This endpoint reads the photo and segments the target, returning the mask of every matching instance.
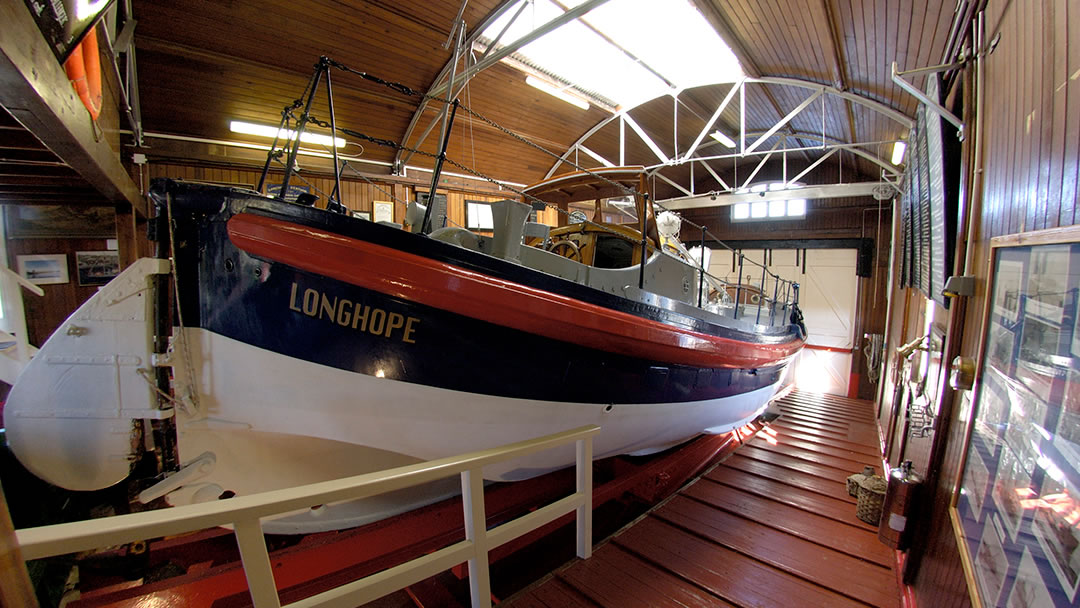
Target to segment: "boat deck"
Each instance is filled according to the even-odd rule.
[[[847,495],[844,479],[869,464],[881,471],[877,429],[872,402],[795,392],[777,402],[782,416],[735,451],[732,456],[599,546],[589,560],[577,560],[503,603],[516,608],[551,606],[620,607],[676,605],[695,606],[900,606],[900,594],[895,573],[895,553],[877,540],[876,529],[855,518],[855,499]]]

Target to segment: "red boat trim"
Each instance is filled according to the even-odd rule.
[[[586,347],[650,360],[701,367],[752,368],[775,364],[799,351],[804,340],[797,339],[779,344],[754,344],[679,328],[479,273],[410,253],[325,231],[255,214],[240,213],[228,221],[229,240],[249,254],[273,260],[380,293],[541,336]]]

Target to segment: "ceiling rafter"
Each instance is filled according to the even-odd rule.
[[[832,7],[832,0],[821,0],[821,4],[825,12],[826,23],[828,30],[828,37],[831,47],[834,73],[835,87],[842,91],[848,91],[850,86],[843,49],[838,18]],[[845,107],[851,143],[857,142],[856,124],[852,104],[850,100],[845,99]]]
[[[713,7],[712,3],[702,0],[692,0],[699,11],[714,28],[738,59],[746,75],[753,78],[763,78],[763,73],[754,60],[745,49],[743,41],[736,35],[727,20]],[[766,88],[764,92],[766,98],[779,117],[785,114],[775,96]],[[789,124],[788,129],[790,135],[795,135],[795,130]],[[808,153],[803,152],[803,156],[808,163],[811,159]]]

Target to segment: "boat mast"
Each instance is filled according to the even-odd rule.
[[[290,179],[301,142],[300,138],[310,118],[310,111],[322,76],[325,71],[328,75],[329,58],[322,55],[316,65],[304,110],[299,119],[296,130],[297,134],[288,155],[280,193],[277,198],[284,200],[287,193]]]
[[[449,100],[451,88],[448,87],[447,104],[443,109],[443,120],[441,149],[434,168],[427,204],[421,229],[421,234],[427,234],[431,231],[430,220],[435,202],[436,189],[446,155],[446,151],[454,120],[459,104],[458,100],[454,99],[451,104]],[[450,66],[449,82],[453,84],[457,65],[464,45],[466,27],[464,21],[460,19],[461,10],[454,26],[457,33],[457,40],[454,47],[453,56]],[[452,111],[448,113],[450,109],[449,105],[453,106]],[[464,10],[464,2],[461,9]],[[451,36],[455,35],[453,30]]]

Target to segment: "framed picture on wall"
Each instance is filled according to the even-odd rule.
[[[120,271],[119,256],[118,251],[78,251],[76,255],[76,263],[78,282],[80,286],[102,285],[107,283],[118,275]]]
[[[99,206],[54,205],[7,205],[4,212],[8,238],[116,238],[115,211],[113,207]]]
[[[393,211],[393,202],[387,201],[373,201],[373,221],[378,222],[394,222]]]
[[[965,447],[950,507],[950,517],[957,540],[973,607],[977,608],[1035,606],[1080,607],[1080,361],[1077,345],[1080,320],[1080,226],[992,238],[975,386],[971,393],[971,412],[966,418]]]
[[[67,258],[67,254],[41,254],[37,255],[17,255],[17,266],[19,274],[31,282],[39,285],[64,284],[69,282]]]

